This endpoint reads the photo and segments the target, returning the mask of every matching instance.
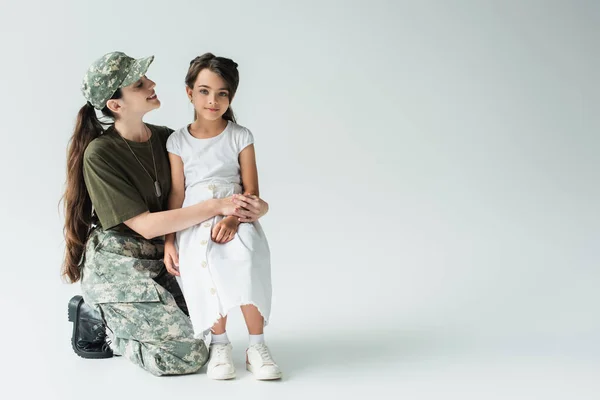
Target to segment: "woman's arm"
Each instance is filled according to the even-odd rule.
[[[171,172],[171,188],[168,200],[168,210],[180,209],[183,203],[185,195],[185,182],[183,162],[182,163],[181,157],[172,153],[169,153],[170,166]],[[165,240],[167,242],[174,242],[175,238],[175,233],[167,233]]]
[[[167,234],[166,241],[174,241],[176,232],[200,223],[217,215],[225,215],[237,218],[258,218],[262,210],[258,209],[250,210],[240,210],[245,200],[251,200],[248,196],[235,199],[231,197],[220,199],[210,199],[189,207],[181,208],[185,194],[185,183],[183,163],[179,156],[169,153],[171,168],[171,189],[168,200],[169,211],[158,212],[154,213],[145,212],[124,222],[127,226],[148,239]]]
[[[200,203],[190,206],[173,210],[158,212],[145,212],[134,217],[124,222],[127,226],[147,239],[151,239],[160,236],[179,231],[202,222],[217,215],[235,215],[236,204],[230,198],[224,199],[209,199]]]
[[[234,216],[240,218],[240,222],[254,222],[267,213],[269,205],[256,195],[235,195],[222,199],[210,199],[191,206],[160,212],[144,212],[124,222],[128,227],[148,239],[179,231],[202,222],[217,215]],[[173,198],[169,194],[169,208],[183,204],[181,188],[182,183],[177,181],[180,173],[183,182],[183,171],[181,163],[181,172],[176,171],[178,167],[175,161],[176,176],[173,184],[176,192]],[[255,190],[258,195],[258,183],[256,177],[254,186],[247,189]],[[253,186],[252,178],[246,178],[248,185]],[[254,155],[252,150],[252,158],[254,161]],[[179,184],[179,193],[176,188]],[[256,166],[254,162],[254,169],[256,172]],[[258,176],[255,171],[254,176]]]

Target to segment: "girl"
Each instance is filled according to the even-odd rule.
[[[264,342],[263,327],[267,324],[271,306],[270,254],[267,240],[258,222],[245,223],[235,216],[215,216],[166,238],[165,263],[170,272],[181,277],[183,289],[196,337],[203,337],[212,331],[207,372],[212,379],[233,379],[236,374],[231,354],[232,348],[226,333],[227,312],[234,307],[241,307],[250,336],[250,343],[246,353],[246,367],[260,380],[281,379],[281,372]],[[185,80],[187,96],[195,108],[194,122],[174,132],[167,141],[171,170],[172,184],[169,200],[169,208],[174,209],[201,201],[232,196],[238,200],[241,193],[248,198],[254,199],[259,195],[257,171],[252,133],[246,128],[236,123],[230,104],[234,97],[239,83],[237,65],[233,60],[207,53],[192,60]],[[242,207],[252,207],[245,200],[239,199]]]
[[[154,84],[145,74],[154,57],[134,59],[121,52],[111,52],[96,60],[89,68],[83,80],[82,90],[87,103],[80,109],[68,152],[66,192],[64,196],[66,253],[62,272],[72,282],[80,281],[84,301],[100,312],[108,327],[114,334],[114,351],[155,375],[187,374],[198,371],[207,361],[208,352],[203,341],[195,337],[182,294],[175,278],[167,273],[163,261],[164,235],[187,228],[217,215],[238,215],[246,221],[254,221],[267,212],[268,206],[264,201],[246,197],[236,201],[230,198],[188,202],[189,206],[176,210],[167,211],[167,195],[172,183],[166,146],[171,129],[144,123],[143,118],[149,112],[160,107]],[[75,352],[86,359],[113,355],[97,344],[105,341],[90,327],[89,312],[85,311],[80,297],[76,296],[69,304],[69,318],[74,324],[72,341]],[[97,117],[96,109],[110,120],[106,129]],[[245,210],[238,209],[244,202],[249,208]]]

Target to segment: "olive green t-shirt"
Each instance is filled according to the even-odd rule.
[[[170,166],[166,146],[168,136],[174,131],[170,128],[146,124],[152,133],[151,138],[147,141],[142,143],[127,141],[129,148],[121,136],[111,126],[99,137],[93,140],[84,152],[83,169],[84,180],[96,214],[103,229],[107,230],[113,228],[133,233],[123,222],[144,212],[157,212],[167,210],[169,192],[171,185]],[[161,197],[156,196],[154,183],[155,173],[151,150],[150,141],[152,145],[158,178],[162,191]],[[146,171],[141,167],[140,162],[144,165]],[[132,150],[138,158],[133,155]]]

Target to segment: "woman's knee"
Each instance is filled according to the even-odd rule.
[[[208,351],[203,340],[193,340],[195,341],[172,342],[153,344],[132,341],[126,345],[124,355],[134,363],[156,376],[192,374],[196,372],[205,365],[208,359]]]

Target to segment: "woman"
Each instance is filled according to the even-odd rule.
[[[66,252],[63,272],[72,283],[81,280],[83,298],[88,305],[95,306],[114,335],[113,350],[155,375],[183,374],[196,372],[205,364],[208,356],[204,340],[195,338],[181,291],[174,277],[167,273],[163,261],[164,235],[182,230],[218,215],[239,217],[242,222],[254,222],[268,211],[268,204],[256,196],[241,196],[207,200],[181,209],[166,210],[171,182],[166,142],[172,129],[143,123],[144,114],[160,106],[152,81],[144,76],[154,57],[136,60],[120,52],[112,52],[95,61],[85,75],[82,90],[87,102],[79,112],[75,129],[69,148],[67,166],[67,185],[64,197]],[[82,356],[95,352],[101,356],[108,354],[105,347],[99,350],[93,347],[104,340],[91,311],[80,298],[73,298],[69,307],[69,319],[74,322],[74,349]],[[95,108],[114,122],[105,130],[96,116]]]

